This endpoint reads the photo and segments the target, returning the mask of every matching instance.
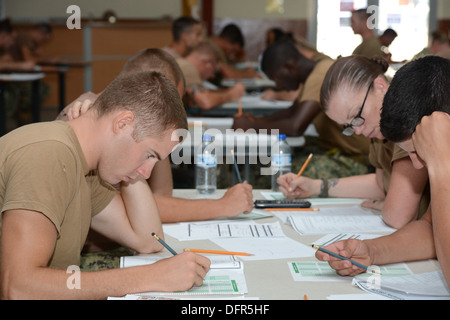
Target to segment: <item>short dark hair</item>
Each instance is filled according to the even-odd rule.
[[[189,32],[192,28],[194,26],[201,23],[200,22],[200,21],[188,16],[183,16],[178,18],[173,22],[172,26],[172,30],[173,40],[176,42],[180,40],[183,33]]]
[[[271,45],[264,51],[262,60],[261,61],[261,69],[269,78],[277,83],[278,89],[287,90],[297,90],[300,83],[304,83],[314,67],[316,63],[309,59],[299,52],[297,48],[291,40],[284,39],[276,42]]]
[[[241,46],[242,47],[244,47],[245,43],[244,37],[239,27],[235,24],[231,23],[231,24],[226,25],[222,30],[219,35],[219,37],[227,40],[232,44],[237,44]]]
[[[363,21],[368,19],[368,18],[372,15],[367,12],[368,9],[367,8],[363,8],[361,9],[353,10],[352,13],[353,14],[357,15],[359,19]]]
[[[410,62],[404,66],[396,73],[388,90],[384,98],[380,124],[381,132],[386,139],[395,142],[401,142],[410,138],[423,117],[431,115],[434,111],[441,111],[450,113],[450,60],[448,59],[436,56],[428,56]]]
[[[388,36],[394,38],[396,38],[398,35],[396,31],[391,28],[386,29],[383,33],[382,36]]]

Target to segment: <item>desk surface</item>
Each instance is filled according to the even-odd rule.
[[[317,261],[314,256],[306,258],[298,258],[252,261],[248,260],[244,262],[244,270],[248,291],[247,297],[258,298],[262,300],[303,300],[305,295],[311,300],[324,300],[331,295],[356,294],[365,294],[360,288],[351,284],[351,277],[348,281],[336,282],[329,282],[325,281],[317,282],[308,282],[294,281],[292,276],[288,267],[288,261]],[[182,252],[184,248],[206,248],[211,249],[224,250],[210,240],[180,241],[171,237],[166,234],[166,241],[176,252]],[[286,236],[305,245],[309,245],[324,235],[307,236],[298,234],[291,226],[280,221],[282,229]],[[439,265],[436,260],[429,260],[425,261],[406,263],[413,273],[419,273],[437,270],[439,269]],[[196,190],[189,189],[183,190],[174,190],[174,196],[194,199],[200,197]],[[272,217],[256,220],[257,223],[267,223],[279,221],[277,217]],[[254,190],[254,195],[255,199],[263,199],[260,190]],[[219,190],[213,196],[217,198],[223,194],[225,190]],[[214,298],[221,298],[226,299],[228,296],[214,296]],[[158,254],[167,255],[167,250]],[[197,297],[192,298],[202,298],[203,296]]]
[[[0,74],[0,81],[11,82],[34,81],[44,78],[45,74],[43,73],[37,73],[33,72],[31,73],[8,73]]]

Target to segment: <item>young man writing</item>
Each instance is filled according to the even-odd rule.
[[[1,227],[0,284],[2,298],[36,299],[99,299],[133,292],[186,290],[195,285],[200,285],[209,268],[209,260],[199,255],[181,254],[150,266],[81,273],[80,281],[81,289],[70,290],[67,286],[67,267],[79,263],[80,253],[90,226],[100,233],[138,252],[147,253],[161,250],[162,246],[151,236],[152,231],[162,236],[162,227],[156,204],[146,181],[157,161],[166,158],[179,141],[171,141],[174,130],[187,128],[186,116],[179,94],[169,79],[157,72],[141,72],[118,77],[104,91],[84,116],[69,122],[54,121],[21,127],[0,139],[1,177],[0,181]],[[119,185],[120,193],[111,186]]]

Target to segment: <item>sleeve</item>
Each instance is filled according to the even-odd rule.
[[[107,183],[102,182],[99,176],[95,174],[92,174],[87,177],[87,179],[90,184],[92,192],[91,204],[92,204],[91,210],[92,216],[94,216],[101,212],[112,200],[114,196],[119,192],[111,186],[106,184]]]
[[[73,198],[76,190],[80,185],[79,177],[82,169],[80,164],[73,153],[68,146],[58,142],[40,142],[17,150],[8,157],[4,164],[5,179],[7,186],[2,211],[17,209],[23,209],[41,212],[52,221],[59,232],[68,205]]]
[[[393,151],[393,153],[391,163],[392,164],[396,161],[403,158],[408,157],[410,157],[409,156],[408,152],[407,152],[401,148],[396,144],[395,145]]]

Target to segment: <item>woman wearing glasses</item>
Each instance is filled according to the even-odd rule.
[[[386,140],[380,131],[380,116],[384,97],[389,87],[389,82],[385,75],[388,65],[383,59],[370,59],[360,56],[352,56],[338,59],[328,71],[321,90],[321,105],[326,115],[339,124],[343,125],[343,136],[361,135],[371,138],[371,142],[369,158],[371,163],[376,169],[376,173],[336,179],[311,179],[304,177],[296,179],[296,175],[291,173],[279,178],[280,189],[288,198],[307,197],[348,197],[370,199],[364,202],[362,206],[381,210],[384,221],[389,225],[395,228],[399,228],[421,216],[427,209],[429,202],[427,186],[428,181],[427,170],[415,170],[408,154],[393,143]]]

